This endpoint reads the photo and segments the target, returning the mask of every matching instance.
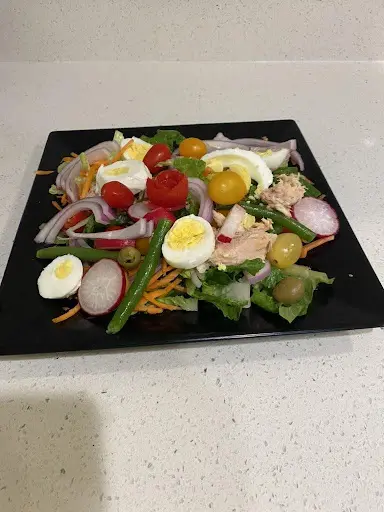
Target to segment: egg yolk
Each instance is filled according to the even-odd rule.
[[[73,267],[73,265],[70,259],[67,259],[62,262],[55,268],[54,272],[55,276],[59,279],[64,279],[68,277],[72,271]]]
[[[171,249],[181,250],[189,248],[195,246],[201,242],[204,236],[204,226],[198,221],[189,220],[184,222],[177,224],[173,227],[169,233],[168,237],[167,244]]]
[[[273,151],[270,149],[268,149],[264,151],[257,151],[256,153],[260,156],[262,157],[271,156],[273,155]]]
[[[118,176],[124,174],[125,174],[128,172],[127,168],[121,167],[122,168],[117,168],[105,171],[105,173],[104,174],[108,176]]]
[[[136,160],[143,161],[144,158],[147,152],[148,152],[150,148],[149,144],[148,146],[143,144],[132,143],[127,149],[125,153],[129,155],[129,157]]]

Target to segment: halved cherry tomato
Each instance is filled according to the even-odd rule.
[[[67,220],[64,225],[64,229],[66,232],[66,230],[71,228],[83,220],[84,220],[91,215],[91,211],[82,211],[77,213]],[[83,227],[75,231],[79,232],[83,232],[84,227]]]
[[[102,198],[106,201],[109,206],[113,208],[120,208],[127,209],[133,204],[135,199],[134,195],[128,187],[117,181],[112,181],[104,184],[101,190],[101,194]]]
[[[162,219],[167,219],[171,221],[173,224],[176,220],[176,217],[169,211],[162,207],[158,207],[148,212],[144,217],[144,219],[148,221],[153,220],[156,227],[161,218]]]
[[[207,153],[207,148],[205,143],[201,140],[197,138],[191,137],[192,138],[187,138],[182,141],[179,146],[180,155],[185,157],[200,158]]]
[[[143,160],[143,162],[147,167],[152,174],[158,173],[162,170],[162,166],[157,166],[160,162],[164,162],[168,160],[173,156],[169,148],[166,144],[160,144],[160,143],[152,146],[146,154]]]
[[[148,179],[146,185],[147,195],[150,202],[165,208],[181,208],[185,205],[188,193],[188,179],[184,174],[176,170],[172,169],[159,173],[154,179]]]

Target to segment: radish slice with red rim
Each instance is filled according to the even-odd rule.
[[[292,212],[295,219],[310,229],[319,236],[323,237],[336,234],[339,229],[339,221],[335,211],[327,202],[311,197],[305,197],[295,204]]]
[[[90,268],[83,278],[78,294],[79,303],[82,309],[91,316],[98,316],[106,314],[114,310],[119,305],[125,294],[126,288],[126,274],[116,261],[106,259],[102,259]]]
[[[218,233],[217,240],[222,243],[230,243],[241,224],[246,214],[246,212],[244,208],[236,204],[232,208],[230,211]]]

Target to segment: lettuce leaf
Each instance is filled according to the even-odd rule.
[[[124,137],[123,133],[118,130],[116,130],[114,134],[113,141],[117,142],[120,146],[124,138]]]
[[[207,181],[203,174],[205,170],[206,166],[205,162],[202,160],[193,158],[185,157],[178,157],[173,160],[173,167],[181,172],[190,178],[198,178],[204,180],[202,181]]]
[[[250,288],[249,283],[240,283],[236,282],[226,286],[203,284],[201,289],[192,289],[192,287],[188,288],[188,282],[187,286],[188,293],[199,300],[202,300],[211,303],[221,311],[226,318],[237,321],[239,318],[243,308],[249,304]]]
[[[153,137],[149,137],[144,135],[141,136],[141,139],[151,144],[155,144],[159,143],[166,144],[173,152],[175,145],[179,145],[183,141],[185,137],[181,133],[176,130],[163,130],[159,129]]]
[[[186,298],[181,295],[174,295],[176,296],[171,296],[160,298],[157,301],[165,304],[172,305],[180,307],[185,311],[198,311],[198,300],[192,297]]]
[[[61,190],[56,187],[56,185],[52,184],[49,190],[49,193],[53,195],[63,195],[64,193],[65,192]]]
[[[254,275],[260,270],[264,267],[265,263],[260,259],[259,258],[252,260],[246,260],[242,263],[238,265],[229,265],[225,267],[225,269],[221,270],[217,267],[212,267],[207,270],[204,275],[205,282],[209,284],[215,284],[226,285],[237,280],[242,277],[244,272],[248,272],[249,274]]]
[[[272,295],[271,292],[265,289],[262,289],[262,285],[259,283],[253,287],[253,292],[251,298],[251,302],[265,310],[272,313],[279,313],[279,305]]]
[[[326,273],[313,270],[306,266],[298,265],[295,264],[283,270],[283,273],[287,276],[292,276],[311,280],[316,288],[318,284],[322,283],[331,285],[334,281],[334,278],[329,278]]]

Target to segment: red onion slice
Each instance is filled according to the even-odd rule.
[[[215,140],[211,139],[213,140],[204,140],[205,143],[207,147],[207,153],[217,150],[232,149],[237,148],[247,150],[249,150],[251,146],[242,144],[234,141]]]
[[[294,165],[298,165],[301,172],[303,172],[305,167],[304,162],[300,154],[297,150],[292,150],[291,153],[290,158],[292,162]]]
[[[198,216],[199,216],[210,222],[212,221],[213,213],[213,201],[209,198],[206,184],[198,178],[188,178],[189,188],[189,192],[200,202],[200,206]]]
[[[247,272],[245,272],[245,275],[249,283],[253,285],[261,281],[267,277],[271,272],[271,266],[268,260],[265,263],[264,267],[258,272],[254,275],[254,276]]]
[[[138,219],[144,218],[145,215],[151,211],[151,208],[149,207],[147,202],[137,202],[128,208],[127,212],[130,217],[135,221],[140,220]]]
[[[311,197],[304,197],[293,206],[293,214],[294,218],[318,235],[323,237],[333,235],[337,233],[339,229],[339,221],[335,211],[327,202]]]
[[[217,240],[222,243],[230,243],[241,224],[243,220],[246,213],[245,209],[240,206],[235,204],[230,211],[218,233]]]
[[[118,240],[135,239],[144,237],[148,236],[147,233],[147,220],[141,219],[135,223],[135,224],[125,228],[119,230],[109,231],[94,233],[78,233],[69,228],[67,231],[68,236],[72,238],[87,239],[97,239]],[[153,230],[153,224],[152,226],[152,232]],[[148,230],[149,233],[149,227]]]
[[[72,161],[68,163],[58,175],[56,179],[56,186],[60,189],[65,191],[72,202],[78,201],[79,197],[78,188],[75,179],[79,176],[81,169],[80,157],[78,156]],[[114,153],[120,150],[120,147],[118,143],[114,141],[105,141],[85,151],[89,163],[91,164],[99,160],[102,160],[110,157]]]
[[[68,205],[47,222],[35,238],[36,243],[46,243],[50,244],[54,243],[56,237],[61,230],[67,220],[80,211],[91,210],[95,217],[96,222],[103,224],[107,224],[111,221],[105,214],[103,208],[112,215],[112,212],[107,204],[103,200],[102,198],[91,198],[87,198]],[[104,202],[105,206],[101,203]]]

